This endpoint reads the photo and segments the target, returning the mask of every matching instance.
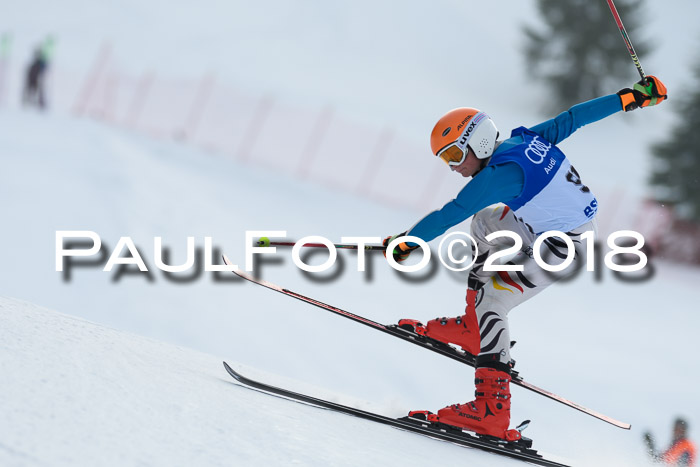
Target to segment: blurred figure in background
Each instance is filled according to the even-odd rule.
[[[656,461],[675,466],[691,467],[696,465],[696,454],[697,450],[695,444],[687,438],[688,425],[686,420],[682,418],[677,418],[674,424],[673,433],[673,437],[671,445],[665,452],[660,453],[656,451],[654,439],[649,431],[644,434],[644,440],[646,444],[649,455]]]
[[[54,43],[52,38],[47,38],[47,40],[35,49],[34,55],[25,75],[25,82],[22,95],[22,104],[26,106],[35,106],[42,110],[46,108],[45,76],[48,69],[49,61]]]
[[[36,48],[33,59],[27,70],[25,77],[25,82],[22,97],[22,104],[26,106],[35,106],[41,109],[45,109],[46,105],[44,82],[45,73],[48,67],[48,62],[41,48]]]

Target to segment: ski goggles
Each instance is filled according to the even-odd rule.
[[[457,166],[463,163],[467,156],[469,149],[468,145],[471,138],[476,132],[477,129],[482,122],[489,117],[483,112],[478,112],[466,125],[460,137],[454,142],[449,144],[437,152],[436,156],[440,158],[451,167]]]
[[[439,151],[436,155],[440,158],[451,167],[457,166],[463,163],[467,156],[468,152],[468,147],[466,146],[462,148],[458,146],[457,142],[454,142]]]

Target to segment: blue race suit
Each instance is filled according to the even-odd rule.
[[[496,360],[502,364],[510,363],[510,341],[507,315],[512,308],[535,295],[559,279],[540,267],[533,258],[532,246],[540,233],[551,229],[563,232],[574,244],[581,243],[583,233],[596,229],[592,220],[597,210],[597,201],[588,188],[582,184],[576,171],[556,145],[584,125],[597,121],[622,110],[620,98],[614,94],[579,104],[551,119],[527,129],[522,127],[513,130],[511,137],[497,147],[487,165],[449,202],[441,209],[430,213],[409,230],[407,234],[429,241],[443,234],[449,229],[474,215],[471,225],[471,233],[477,244],[478,253],[468,279],[466,322],[477,323],[480,353],[476,363]],[[484,271],[484,262],[492,253],[510,245],[513,241],[485,240],[489,234],[501,230],[514,231],[523,241],[524,248],[517,252],[508,264],[523,266],[519,271]],[[566,258],[569,252],[566,243],[553,236],[542,243],[541,250],[560,258]],[[575,265],[585,264],[586,259],[584,251],[573,256]],[[483,209],[497,202],[507,204],[494,209]]]
[[[454,226],[464,221],[485,207],[501,202],[506,204],[520,197],[525,187],[525,173],[520,165],[510,160],[498,163],[499,156],[525,143],[522,134],[514,131],[514,135],[500,144],[493,153],[491,162],[472,179],[458,194],[456,198],[444,205],[442,209],[434,211],[422,219],[408,231],[408,235],[419,237],[425,241],[430,241],[441,235]],[[554,145],[564,140],[584,125],[598,121],[622,110],[620,98],[615,93],[576,105],[556,117],[529,128],[528,130]]]

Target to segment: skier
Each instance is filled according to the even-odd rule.
[[[664,453],[657,453],[652,435],[648,432],[644,434],[644,440],[647,446],[647,450],[652,459],[663,462],[669,465],[691,467],[695,465],[696,455],[697,449],[693,442],[687,438],[688,425],[685,419],[679,417],[674,423],[672,444]]]
[[[667,97],[665,85],[655,76],[647,76],[647,83],[641,81],[616,93],[579,104],[552,119],[529,128],[517,127],[505,141],[497,141],[499,133],[493,121],[484,112],[471,108],[454,109],[441,117],[431,132],[432,153],[465,178],[473,177],[457,196],[442,208],[427,215],[406,232],[384,238],[384,247],[398,237],[410,235],[428,242],[472,216],[471,234],[477,243],[478,254],[468,277],[465,315],[452,318],[436,318],[423,325],[420,321],[409,319],[399,320],[400,326],[437,340],[458,345],[476,357],[475,400],[442,408],[436,415],[426,411],[412,411],[411,415],[460,427],[482,434],[515,441],[521,437],[517,430],[509,430],[511,367],[508,312],[515,306],[532,297],[558,279],[540,268],[533,259],[532,246],[539,234],[552,230],[563,232],[577,245],[586,231],[595,231],[596,199],[564,154],[556,145],[584,125],[598,121],[615,113],[658,104]],[[492,273],[483,270],[485,259],[496,251],[512,244],[512,240],[503,238],[488,242],[485,237],[494,232],[504,230],[514,232],[522,238],[524,246],[508,264],[524,266],[522,271]],[[563,240],[551,236],[544,244],[549,252],[559,258],[566,258],[568,248]],[[399,243],[391,254],[397,262],[403,262],[418,245],[413,243]],[[573,267],[586,263],[584,252],[576,252]]]
[[[43,47],[38,47],[35,51],[32,61],[26,70],[24,87],[22,95],[22,103],[26,106],[35,106],[43,111],[46,107],[45,86],[45,77],[48,67],[48,59],[47,54]]]

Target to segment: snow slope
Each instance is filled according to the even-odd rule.
[[[373,403],[385,413],[399,415],[411,409],[433,409],[472,398],[473,370],[284,297],[242,282],[215,282],[210,272],[184,283],[171,282],[162,273],[117,275],[98,266],[76,268],[68,282],[55,269],[55,230],[94,230],[111,249],[121,236],[131,236],[149,265],[153,267],[153,236],[161,236],[173,252],[173,263],[183,262],[185,238],[210,236],[231,258],[243,264],[245,230],[287,229],[290,239],[312,234],[336,240],[345,235],[382,235],[408,226],[422,214],[386,208],[172,143],[155,142],[91,122],[10,111],[0,111],[0,153],[4,169],[0,174],[0,199],[4,199],[0,279],[2,295],[21,298],[101,324],[226,358],[280,377],[308,383],[333,394]],[[622,283],[605,270],[600,283],[588,276],[553,287],[511,313],[512,337],[518,341],[513,353],[518,369],[534,383],[634,425],[631,432],[622,431],[515,387],[512,420],[533,419],[527,433],[540,449],[570,457],[579,465],[644,465],[640,433],[651,427],[665,443],[672,418],[681,413],[690,419],[691,429],[698,420],[696,345],[699,324],[694,312],[698,298],[699,271],[652,261],[657,273],[651,281],[636,284]],[[291,262],[288,250],[279,249],[278,261],[261,266],[263,278],[382,322],[394,322],[401,317],[430,318],[462,312],[464,283],[440,268],[432,279],[419,284],[404,282],[378,258],[371,259],[371,276],[354,273],[354,255],[343,252],[347,268],[333,281],[315,282],[300,273]],[[25,431],[39,433],[43,420],[25,419]],[[125,365],[119,352],[104,358],[104,366]],[[217,357],[208,373],[227,378]],[[2,350],[4,363],[18,359],[17,350]],[[6,386],[17,395],[29,390],[20,383]],[[195,448],[203,456],[218,447],[201,444]],[[69,343],[75,338],[68,330],[54,337]],[[160,374],[162,388],[170,386],[169,376]],[[136,362],[149,356],[135,348]],[[6,410],[33,404],[11,402]],[[364,429],[337,437],[363,436]],[[161,405],[145,413],[160,414]],[[30,326],[40,327],[43,323],[37,318]],[[200,389],[188,386],[194,397]],[[297,450],[308,440],[299,438]],[[2,444],[14,450],[14,441]]]
[[[483,465],[523,465],[493,455],[431,440],[370,422],[273,397],[238,386],[222,369],[221,358],[119,331],[15,299],[0,297],[0,370],[7,380],[0,387],[0,466],[145,465],[191,466],[196,465],[218,466],[303,465],[316,466],[398,465],[417,466],[430,464],[435,458],[452,465],[468,460]],[[239,366],[248,373],[271,381],[269,376]]]

